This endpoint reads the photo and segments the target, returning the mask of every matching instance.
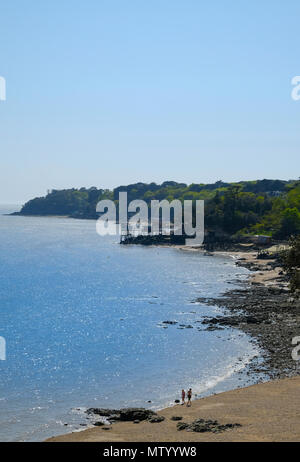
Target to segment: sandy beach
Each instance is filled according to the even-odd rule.
[[[260,260],[256,258],[258,252],[250,249],[247,250],[247,246],[245,246],[245,250],[220,251],[216,251],[212,252],[212,255],[220,255],[229,256],[233,258],[242,263],[242,265],[247,266],[255,265],[256,269],[255,272],[249,275],[249,282],[253,284],[262,284],[268,286],[272,285],[277,287],[281,285],[280,275],[279,275],[281,268],[277,267],[273,269],[269,269],[268,267],[273,260],[271,259],[260,259]],[[203,252],[203,249],[192,248],[185,246],[173,246],[182,251],[193,252]]]
[[[286,379],[259,384],[219,394],[193,401],[190,408],[179,405],[159,411],[158,414],[163,415],[165,420],[159,423],[151,423],[147,421],[136,424],[132,422],[122,422],[114,423],[108,431],[100,427],[91,428],[83,431],[55,437],[48,439],[49,442],[153,442],[195,442],[200,441],[216,442],[277,441],[300,441],[300,376]],[[170,420],[172,416],[182,416],[182,421],[189,423],[198,418],[218,420],[221,424],[238,423],[242,426],[219,433],[197,433],[177,430],[177,422]]]
[[[281,267],[276,267],[270,270],[268,267],[273,260],[271,259],[257,259],[257,251],[249,251],[241,252],[236,252],[227,252],[226,255],[230,255],[236,259],[240,262],[244,262],[245,265],[255,265],[256,269],[254,273],[250,273],[249,278],[249,282],[252,284],[262,284],[266,286],[272,286],[279,287],[282,283],[280,276]],[[226,253],[218,252],[223,255]],[[284,284],[285,287],[288,284]]]
[[[164,422],[154,423],[143,421],[138,424],[131,422],[117,422],[111,425],[106,429],[99,427],[90,428],[80,432],[76,432],[51,438],[46,441],[90,441],[157,442],[162,441],[166,442],[229,441],[300,441],[300,377],[294,376],[237,389],[193,401],[192,407],[177,405],[157,412],[165,418]],[[256,260],[257,252],[226,252],[242,264],[253,266],[254,272],[249,275],[250,287],[259,287],[264,290],[281,290],[287,286],[280,273],[281,268],[272,266],[272,259]],[[207,432],[203,433],[189,432],[185,430],[179,431],[177,427],[177,422],[172,420],[172,416],[182,417],[182,422],[190,423],[197,419],[216,420],[221,424],[240,424],[241,426],[218,433]],[[290,360],[289,345],[282,357]],[[293,376],[298,374],[297,364],[293,363]],[[251,334],[257,335],[254,329]],[[263,345],[266,349],[269,344]]]

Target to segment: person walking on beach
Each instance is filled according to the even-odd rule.
[[[191,406],[192,390],[191,388],[190,388],[187,393],[187,399],[188,397],[187,406]]]
[[[182,389],[182,405],[186,404],[185,403],[185,396],[186,394],[184,389]]]

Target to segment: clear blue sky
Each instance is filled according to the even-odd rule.
[[[44,195],[47,189],[85,186],[112,187],[133,182],[175,180],[189,183],[264,178],[295,178],[299,177],[300,117],[300,103],[291,99],[291,78],[300,74],[299,20],[300,6],[299,0],[205,0],[82,0],[2,0],[0,8],[0,74],[7,80],[7,101],[0,103],[0,202],[22,202],[37,195]]]

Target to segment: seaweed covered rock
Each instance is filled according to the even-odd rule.
[[[152,410],[148,410],[144,408],[126,408],[124,409],[120,409],[119,413],[120,415],[120,419],[118,420],[125,421],[132,421],[137,420],[141,421],[146,420],[156,415]]]
[[[180,431],[187,429],[189,426],[189,424],[183,422],[179,422],[177,425],[177,429]]]
[[[122,421],[133,421],[137,420],[141,421],[149,419],[158,415],[154,411],[143,408],[126,408],[117,410],[115,409],[93,408],[90,408],[85,412],[90,415],[98,415],[107,418],[107,420]]]
[[[90,408],[86,410],[86,412],[88,415],[92,415],[94,414],[99,415],[103,417],[109,417],[114,414],[118,414],[120,410],[101,408]]]
[[[184,430],[192,432],[197,432],[201,433],[208,432],[218,433],[223,431],[237,427],[240,427],[241,425],[237,423],[221,424],[218,421],[214,420],[205,420],[200,418],[194,421],[190,424],[184,423],[185,422],[180,422],[177,424],[177,428],[179,431]]]

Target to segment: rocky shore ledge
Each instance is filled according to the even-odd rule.
[[[292,359],[292,339],[300,334],[300,299],[294,298],[289,290],[287,280],[281,269],[280,265],[276,259],[259,260],[255,253],[240,255],[236,262],[238,266],[243,266],[253,272],[248,281],[244,282],[241,288],[225,292],[220,298],[200,298],[195,301],[225,308],[224,315],[206,318],[201,322],[210,330],[229,327],[239,329],[251,336],[253,340],[261,348],[262,356],[258,362],[254,360],[250,366],[249,372],[262,373],[271,379],[289,377],[299,374],[299,363]]]
[[[210,330],[227,327],[238,328],[251,336],[261,349],[264,361],[250,363],[250,372],[263,373],[273,379],[278,378],[289,377],[298,373],[299,369],[297,362],[292,359],[292,338],[300,335],[300,303],[291,297],[288,291],[277,288],[255,286],[250,288],[233,290],[226,293],[222,298],[201,300],[211,305],[217,305],[226,309],[228,314],[204,319],[203,324],[208,326]]]

